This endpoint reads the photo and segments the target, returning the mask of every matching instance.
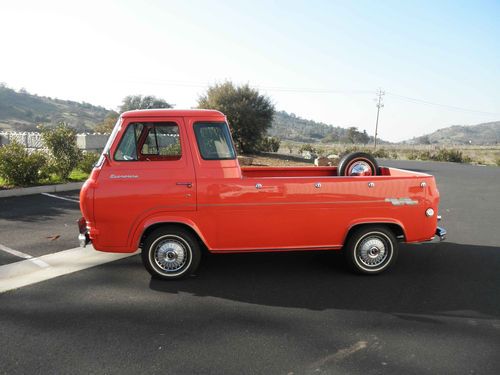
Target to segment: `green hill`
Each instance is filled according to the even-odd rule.
[[[500,121],[492,122],[469,126],[461,126],[457,125],[440,129],[432,133],[407,141],[407,143],[439,144],[448,145],[454,144],[459,145],[466,145],[470,144],[479,145],[497,145],[500,141]]]
[[[40,96],[27,93],[24,89],[18,92],[3,85],[0,85],[0,130],[31,131],[36,130],[37,124],[53,124],[63,121],[80,131],[91,131],[94,125],[102,121],[110,111],[102,107],[89,104]]]

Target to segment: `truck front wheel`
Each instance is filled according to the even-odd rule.
[[[344,252],[348,264],[354,272],[364,274],[378,274],[388,269],[395,263],[398,253],[398,243],[394,235],[391,230],[383,226],[377,226],[367,226],[355,229],[348,239],[344,247]]]
[[[142,254],[142,258],[144,266],[153,277],[161,279],[177,279],[185,277],[193,273],[199,265],[201,254],[199,243],[192,233],[184,228],[173,226],[166,226],[157,229],[149,234],[144,243]]]

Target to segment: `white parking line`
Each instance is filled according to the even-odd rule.
[[[98,252],[90,246],[85,248],[76,248],[42,256],[37,259],[47,264],[46,268],[40,268],[34,265],[30,259],[0,266],[0,293],[19,288],[57,277],[124,258],[129,257],[138,253],[132,253],[118,254]]]
[[[39,259],[32,256],[10,248],[0,244],[0,250],[11,254],[12,255],[29,260],[29,261],[42,268],[48,267],[49,265]]]
[[[40,193],[43,195],[67,201],[78,203],[80,203],[79,200],[77,200],[69,198],[59,196],[48,193]]]

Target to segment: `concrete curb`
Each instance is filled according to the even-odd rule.
[[[18,188],[6,190],[0,190],[0,198],[4,198],[9,197],[30,195],[44,193],[51,193],[67,191],[78,190],[83,186],[84,182],[74,182],[72,183],[60,184],[39,186],[23,188]]]

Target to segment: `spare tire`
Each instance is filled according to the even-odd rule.
[[[361,152],[356,152],[345,155],[340,161],[338,167],[338,176],[373,176],[379,174],[379,167],[377,162],[373,156],[367,153]]]

